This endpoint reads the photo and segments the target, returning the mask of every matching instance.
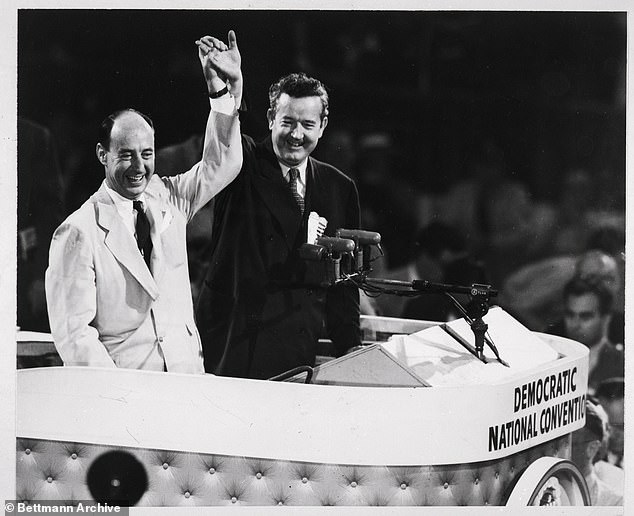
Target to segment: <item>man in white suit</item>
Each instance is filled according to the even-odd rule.
[[[103,122],[96,153],[105,170],[105,179],[98,191],[63,222],[54,234],[49,253],[49,266],[46,273],[46,291],[51,329],[57,350],[66,365],[115,367],[188,373],[204,373],[200,340],[194,319],[186,249],[186,225],[195,213],[237,176],[242,164],[242,149],[237,111],[242,96],[242,77],[238,66],[235,74],[226,77],[225,102],[215,105],[208,118],[201,161],[186,172],[172,177],[154,176],[154,131],[151,121],[139,112],[129,109],[116,112]],[[199,58],[204,69],[212,66],[213,54],[199,50]],[[149,227],[149,243],[141,245],[142,222]]]

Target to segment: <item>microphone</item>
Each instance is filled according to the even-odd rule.
[[[300,246],[299,251],[299,255],[301,259],[309,261],[315,261],[319,262],[325,259],[327,252],[326,247],[322,245],[318,245],[314,244],[305,243]]]
[[[336,230],[336,237],[352,239],[355,243],[356,247],[354,254],[354,260],[350,265],[353,273],[365,270],[370,271],[371,254],[370,245],[376,246],[380,249],[381,235],[377,232],[354,229],[348,229],[340,228]]]
[[[354,251],[355,245],[352,240],[335,237],[318,237],[315,244],[303,244],[300,249],[300,255],[307,261],[321,261],[323,265],[323,269],[321,275],[320,286],[328,286],[334,284],[340,277],[342,256],[350,254]]]
[[[360,245],[378,245],[381,241],[381,237],[380,233],[371,231],[361,230],[355,230],[339,228],[336,232],[336,236],[341,238],[345,238],[355,240]]]
[[[497,290],[493,289],[488,285],[474,283],[470,286],[464,286],[430,282],[426,280],[412,280],[412,288],[415,290],[437,293],[452,293],[465,294],[474,297],[495,297],[499,294]]]
[[[316,244],[324,247],[332,253],[349,253],[354,251],[355,247],[354,241],[349,239],[336,237],[320,237],[316,239]]]

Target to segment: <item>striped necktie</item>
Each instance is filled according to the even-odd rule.
[[[304,198],[299,194],[297,185],[299,174],[299,170],[295,168],[290,168],[289,171],[290,180],[289,183],[292,195],[302,214],[303,214],[305,205],[304,202]]]
[[[152,248],[152,242],[150,236],[150,224],[146,214],[143,208],[143,203],[137,200],[133,202],[133,207],[137,212],[135,229],[138,247],[150,271],[150,264]]]

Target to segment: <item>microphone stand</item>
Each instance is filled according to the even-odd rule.
[[[442,293],[447,295],[469,325],[474,335],[475,347],[471,346],[468,342],[447,324],[443,324],[441,327],[482,362],[487,363],[487,359],[484,355],[484,348],[485,342],[501,364],[509,367],[508,363],[501,358],[495,344],[485,335],[489,327],[482,318],[488,313],[490,298],[497,296],[498,292],[489,285],[479,284],[473,284],[469,287],[457,285],[430,282],[426,280],[414,280],[410,282],[395,280],[363,277],[362,282],[368,284],[386,285],[397,287],[404,287],[410,290],[400,289],[389,290],[389,294],[402,295],[410,295],[425,292]],[[466,309],[451,295],[453,293],[469,295],[470,301]]]

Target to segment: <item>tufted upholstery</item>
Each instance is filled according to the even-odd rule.
[[[85,479],[92,462],[103,453],[116,449],[130,452],[144,465],[149,479],[148,489],[139,502],[139,506],[291,505],[309,506],[328,505],[351,506],[404,506],[427,505],[433,506],[502,505],[519,474],[532,462],[542,456],[568,458],[570,454],[570,439],[567,435],[500,460],[448,466],[354,466],[298,462],[279,460],[118,447],[17,438],[17,499],[24,501],[51,499],[70,501],[91,498]]]

